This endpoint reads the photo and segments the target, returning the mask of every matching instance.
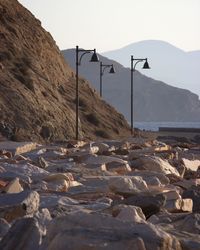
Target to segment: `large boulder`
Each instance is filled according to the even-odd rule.
[[[163,231],[159,228],[151,224],[143,223],[132,223],[120,220],[107,215],[101,214],[77,213],[54,219],[49,226],[47,234],[40,249],[45,250],[51,250],[55,249],[60,250],[68,249],[72,250],[93,249],[105,249],[109,250],[132,249],[145,250],[160,249],[165,250],[172,249],[181,250],[179,241],[171,235]]]
[[[143,171],[136,170],[138,171],[134,171],[130,173],[127,174],[130,176],[138,176],[142,177],[145,182],[146,180],[146,182],[148,186],[150,185],[154,185],[155,178],[157,178],[158,181],[159,179],[160,184],[164,186],[169,184],[170,183],[169,179],[165,174],[155,171],[141,170]]]
[[[123,221],[126,221],[140,223],[145,223],[146,219],[144,214],[143,213],[141,208],[139,207],[127,205],[121,204],[119,205],[115,205],[117,206],[112,207],[112,215],[119,219]]]
[[[39,207],[40,197],[38,193],[34,191],[22,191],[24,192],[9,194],[1,194],[0,197],[0,217],[4,218],[5,219],[9,222],[10,222],[16,219],[24,216],[28,214],[31,214],[36,213]]]
[[[145,170],[152,171],[162,173],[166,175],[169,174],[173,174],[179,176],[181,176],[180,175],[176,168],[170,165],[168,161],[166,160],[164,160],[156,156],[145,156],[140,158],[135,161],[134,162],[136,168],[142,168],[140,169]]]
[[[110,190],[116,193],[124,195],[129,194],[135,194],[139,193],[143,191],[147,191],[148,189],[146,182],[139,176],[118,176],[116,177],[110,177],[109,180],[109,186]]]

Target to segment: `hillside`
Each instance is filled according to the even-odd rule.
[[[147,77],[136,71],[134,74],[134,120],[139,122],[144,121],[172,121],[176,122],[189,121],[200,121],[200,102],[197,95],[190,92],[191,91],[170,86],[163,82],[154,80],[154,79]],[[99,55],[101,61],[105,64],[110,64],[114,63],[116,70],[116,74],[109,74],[106,68],[103,78],[103,98],[118,110],[130,121],[130,68],[125,68],[120,64],[105,57]],[[99,65],[92,64],[86,59],[80,68],[80,74],[89,80],[99,92]],[[74,49],[71,49],[63,51],[63,55],[73,68],[75,67],[74,61],[75,55]],[[145,73],[152,70],[142,70]],[[139,68],[143,66],[142,62],[138,67]]]
[[[109,51],[102,54],[102,55],[117,61],[121,63],[123,66],[128,67],[130,66],[130,57],[131,53],[135,57],[144,58],[148,57],[149,61],[151,65],[151,70],[145,72],[145,75],[164,82],[173,86],[181,88],[187,89],[200,96],[200,90],[199,86],[200,82],[200,51],[186,52],[166,42],[157,40],[146,40],[134,43],[133,43],[126,46],[117,50]],[[138,70],[140,70],[138,66]]]
[[[38,20],[16,0],[0,0],[0,37],[1,37],[0,50],[0,132],[4,135],[14,140],[29,140],[42,141],[63,140],[75,137],[75,75],[73,71],[65,61],[63,57],[50,34],[43,29],[39,20]],[[101,100],[86,80],[80,78],[80,131],[83,138],[107,137],[112,138],[129,133],[127,123],[122,115],[116,112],[116,110]]]

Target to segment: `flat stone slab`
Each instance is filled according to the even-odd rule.
[[[0,150],[5,150],[11,152],[12,152],[13,155],[17,155],[25,153],[30,151],[36,149],[37,145],[37,143],[31,142],[19,142],[7,141],[5,142],[0,142]]]

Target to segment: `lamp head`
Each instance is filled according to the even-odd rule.
[[[144,65],[143,64],[143,69],[150,69],[147,59],[146,58]]]
[[[114,74],[112,73],[116,73],[116,71],[113,65],[112,65],[110,70],[109,73]]]
[[[99,58],[97,54],[96,53],[96,49],[94,49],[94,52],[91,58],[90,62],[99,62]]]

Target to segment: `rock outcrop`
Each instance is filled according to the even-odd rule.
[[[38,20],[16,0],[11,1],[7,0],[0,0],[0,37],[1,41],[0,48],[0,93],[1,97],[0,104],[0,132],[5,136],[15,140],[29,140],[33,141],[62,140],[75,137],[75,74],[66,62],[63,57],[50,34],[43,29],[39,20]],[[109,138],[124,135],[128,132],[128,125],[123,116],[110,106],[101,100],[85,79],[79,79],[80,93],[80,135],[85,138],[100,137]]]

